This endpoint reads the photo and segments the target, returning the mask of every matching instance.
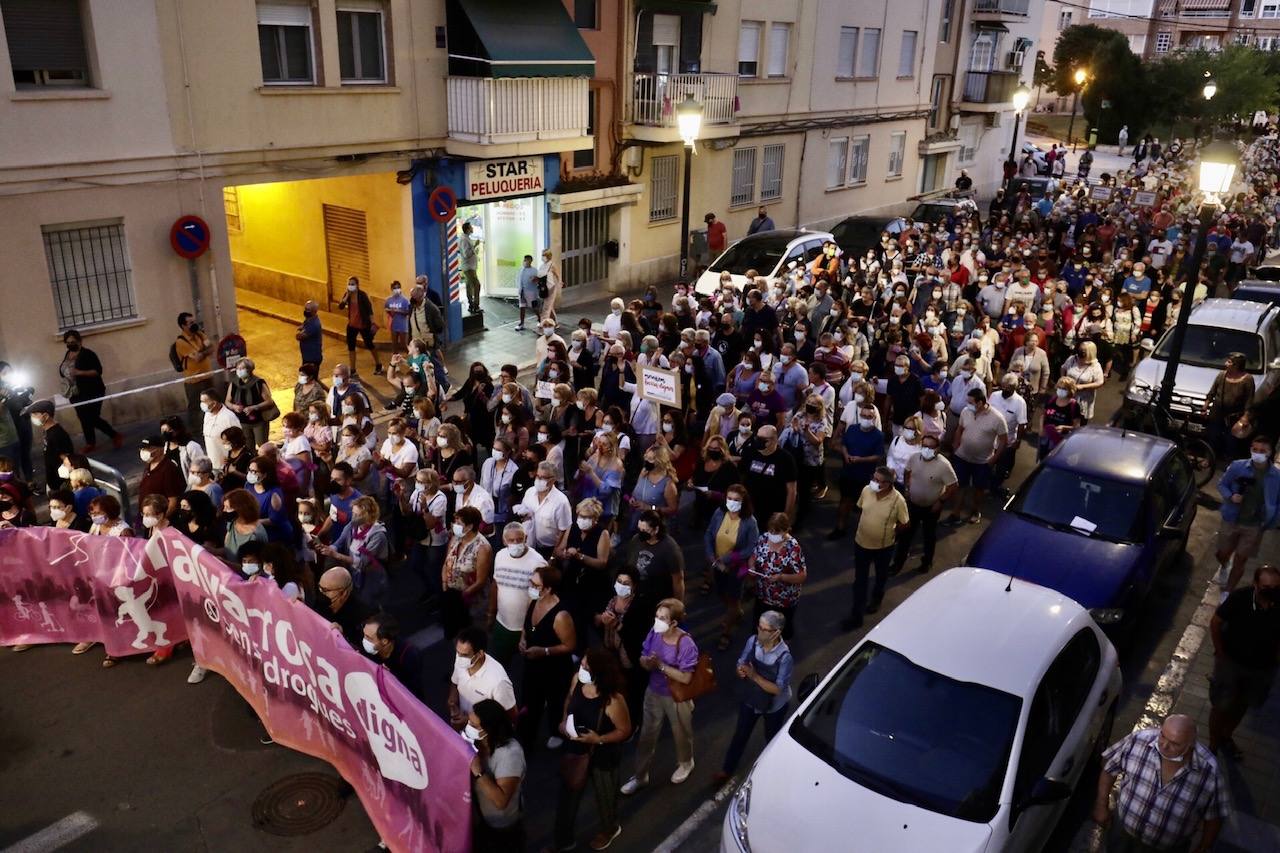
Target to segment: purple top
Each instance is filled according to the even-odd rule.
[[[673,646],[663,641],[662,637],[651,630],[646,637],[642,647],[642,655],[656,655],[663,664],[688,673],[695,669],[699,654],[696,644],[690,635],[682,634],[677,644]],[[649,674],[649,689],[658,695],[667,696],[671,695],[667,676],[657,668]]]

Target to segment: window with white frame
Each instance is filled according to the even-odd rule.
[[[1241,0],[1239,13],[1239,17],[1244,18],[1250,18],[1254,17],[1256,5],[1256,0]]]
[[[829,140],[828,149],[827,174],[827,189],[833,189],[841,187],[846,183],[848,144],[848,137],[838,137]]]
[[[91,85],[80,0],[0,0],[0,16],[3,20],[14,83],[18,89],[73,86],[84,87]]]
[[[1248,45],[1252,39],[1248,32],[1235,33],[1232,40],[1235,45]]]
[[[789,42],[792,28],[790,23],[772,23],[770,27],[768,49],[767,76],[772,78],[787,77],[787,61],[789,50]]]
[[[864,28],[860,47],[857,58],[857,76],[866,78],[878,76],[880,53],[881,30],[877,28]]]
[[[962,124],[958,135],[961,145],[958,155],[958,161],[963,164],[972,163],[976,157],[979,142],[980,130],[976,124]]]
[[[223,190],[224,210],[228,231],[238,233],[243,232],[243,227],[238,190],[236,186],[225,186]]]
[[[888,169],[888,177],[902,176],[903,172],[903,165],[905,156],[906,140],[907,135],[905,131],[891,133]]]
[[[760,196],[761,201],[771,200],[781,198],[783,186],[782,182],[785,144],[764,145],[762,152],[762,170]]]
[[[740,27],[740,33],[738,55],[738,73],[740,77],[759,77],[759,55],[762,26],[761,22],[747,21],[742,21]]]
[[[1059,12],[1059,17],[1057,26],[1057,30],[1060,31],[1064,30],[1072,25],[1073,15],[1073,10],[1064,10]]]
[[[376,2],[357,4],[348,1],[337,7],[336,19],[337,23],[340,75],[343,83],[381,83],[387,81],[386,65],[384,12],[381,4]]]
[[[942,108],[947,79],[944,74],[933,77],[930,96],[930,109],[928,117],[928,127],[937,129],[942,119]]]
[[[42,233],[59,331],[71,328],[80,329],[135,318],[137,311],[131,278],[131,270],[122,219],[97,222],[42,226]]]
[[[1155,45],[1155,52],[1158,54],[1168,52],[1171,46],[1172,34],[1167,31],[1157,33]]]
[[[909,78],[914,77],[915,58],[918,35],[917,31],[905,30],[902,35],[897,74],[898,78]]]
[[[1280,3],[1276,2],[1262,2],[1258,17],[1265,19],[1271,19],[1280,18]]]
[[[1127,38],[1131,52],[1137,56],[1141,57],[1145,49],[1145,44],[1147,36],[1144,32],[1140,34],[1129,34]]]
[[[951,33],[954,10],[955,0],[943,0],[939,31],[939,41],[944,43],[949,42]]]
[[[260,3],[257,7],[259,45],[264,84],[309,84],[315,82],[313,68],[313,26],[311,8],[305,5]]]
[[[848,183],[853,184],[866,183],[869,157],[869,148],[870,138],[866,136],[852,138],[850,145],[849,160],[849,170]]]
[[[676,215],[676,190],[678,163],[678,155],[664,155],[651,158],[651,163],[649,220],[653,222],[673,219]]]
[[[738,148],[734,150],[732,164],[732,176],[730,206],[738,206],[750,204],[755,200],[755,184],[756,148]]]
[[[1273,37],[1263,37],[1261,36],[1256,39],[1255,48],[1261,51],[1272,51],[1274,42]]]
[[[1154,11],[1154,0],[1091,0],[1089,10],[1088,17],[1095,18],[1127,17],[1132,18],[1150,18]]]
[[[855,74],[855,64],[859,34],[859,28],[842,26],[840,31],[836,73],[836,78],[852,78]]]

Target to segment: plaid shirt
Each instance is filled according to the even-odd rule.
[[[1211,752],[1199,742],[1195,745],[1190,761],[1166,784],[1161,784],[1161,761],[1157,748],[1158,729],[1152,728],[1132,733],[1109,748],[1103,753],[1105,773],[1123,776],[1117,795],[1117,811],[1124,831],[1156,849],[1166,849],[1190,839],[1204,820],[1226,820],[1230,807],[1228,791]]]

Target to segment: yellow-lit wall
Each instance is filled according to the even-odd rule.
[[[331,204],[365,212],[371,276],[361,286],[372,295],[385,296],[393,279],[411,286],[413,275],[413,246],[408,187],[396,183],[394,172],[365,175],[238,186],[241,231],[228,233],[236,286],[299,304],[311,297],[326,307],[328,268],[322,205]],[[345,277],[334,286],[334,301],[341,298]]]

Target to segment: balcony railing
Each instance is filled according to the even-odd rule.
[[[586,137],[588,128],[589,82],[586,77],[508,78],[479,78],[451,76],[447,78],[448,132],[451,138],[473,142],[493,144]]]
[[[967,71],[965,79],[962,100],[969,103],[996,104],[1012,101],[1012,95],[1018,85],[1018,73],[1010,71]]]
[[[734,74],[708,73],[686,74],[635,73],[634,78],[630,120],[633,124],[660,127],[677,127],[676,108],[690,93],[703,105],[703,125],[721,125],[732,124],[736,121],[738,76]]]
[[[978,14],[1002,14],[1022,16],[1028,16],[1030,0],[974,0],[973,13]]]

